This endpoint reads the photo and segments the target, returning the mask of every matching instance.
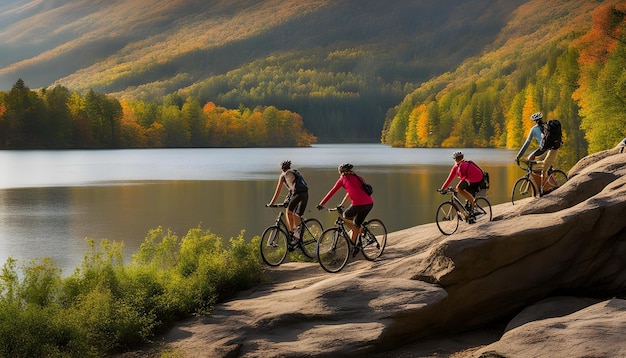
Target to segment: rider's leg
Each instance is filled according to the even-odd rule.
[[[466,180],[462,180],[457,184],[456,188],[458,193],[459,193],[467,200],[471,203],[471,210],[475,209],[474,208],[475,203],[473,195],[467,191],[470,185],[468,181]]]
[[[308,195],[307,191],[302,193],[298,193],[293,195],[288,205],[287,210],[287,223],[289,231],[293,232],[296,227],[301,224],[301,217],[304,213],[305,209],[308,202]]]
[[[358,236],[362,231],[362,225],[367,215],[373,206],[373,204],[366,204],[368,205],[350,206],[344,213],[344,220],[352,231],[351,240],[354,245],[357,240]]]
[[[542,178],[543,187],[544,191],[552,189],[555,187],[553,181],[548,180],[548,170],[552,165],[557,157],[558,151],[557,149],[551,149],[546,152],[545,158],[541,162],[543,166],[542,169]]]
[[[361,233],[361,227],[354,224],[353,220],[345,218],[341,218],[343,219],[345,223],[351,231],[351,238],[350,238],[352,243],[355,244],[359,234]]]
[[[299,215],[292,211],[287,210],[287,223],[290,231],[292,231],[301,223],[301,219]]]

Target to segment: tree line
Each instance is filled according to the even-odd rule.
[[[532,49],[526,44],[511,51],[508,56],[486,55],[478,61],[467,63],[455,72],[446,74],[425,84],[408,96],[388,114],[382,134],[382,142],[393,146],[408,147],[475,147],[520,148],[529,130],[535,123],[528,119],[533,112],[541,111],[547,119],[558,119],[562,122],[565,145],[560,148],[559,165],[570,166],[586,154],[613,147],[626,136],[626,80],[624,68],[626,61],[626,33],[625,10],[611,5],[599,6],[593,14],[593,25],[588,32],[574,33]]]
[[[309,146],[318,139],[304,128],[303,120],[299,114],[271,106],[265,107],[229,109],[208,102],[202,105],[193,97],[183,98],[176,94],[167,95],[160,101],[119,100],[114,97],[90,90],[83,95],[58,85],[49,89],[30,90],[22,79],[18,79],[9,92],[0,92],[0,149],[144,148],[197,147]]]

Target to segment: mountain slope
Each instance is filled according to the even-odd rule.
[[[113,1],[64,0],[48,1],[22,1],[0,6],[0,51],[4,54],[0,60],[0,89],[8,89],[20,77],[32,88],[58,83],[73,90],[91,89],[125,98],[154,99],[182,90],[197,96],[201,102],[212,100],[228,107],[264,105],[275,105],[301,113],[307,126],[322,137],[341,131],[352,131],[351,137],[379,138],[385,113],[421,82],[451,69],[493,42],[514,10],[525,0],[425,1],[396,0],[384,2],[370,0],[361,2],[319,0],[305,1],[252,0],[244,1],[161,0],[151,2],[148,7],[143,0]],[[295,100],[290,96],[301,71],[313,71],[312,84]],[[275,82],[289,86],[282,94],[276,95]],[[222,76],[218,87],[206,86],[217,76]],[[305,101],[310,97],[323,98],[322,103]],[[271,76],[271,81],[260,79],[261,75]],[[368,125],[358,130],[352,129],[363,123]]]
[[[385,124],[383,142],[391,145],[413,147],[489,147],[520,148],[534,122],[529,120],[531,114],[540,111],[550,119],[559,119],[563,126],[565,142],[559,151],[558,166],[569,167],[587,153],[612,147],[626,135],[623,124],[625,116],[623,69],[626,45],[626,6],[622,0],[608,0],[597,2],[582,0],[566,0],[547,2],[539,0],[531,0],[517,9],[492,46],[479,56],[467,60],[455,70],[432,79],[406,97]]]

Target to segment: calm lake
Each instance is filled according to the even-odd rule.
[[[316,205],[338,178],[336,167],[345,161],[355,165],[355,170],[373,185],[375,205],[368,218],[381,218],[390,232],[434,221],[436,206],[446,198],[435,191],[445,179],[453,162],[451,155],[456,149],[422,149],[394,148],[379,144],[324,144],[306,148],[239,148],[64,151],[0,151],[0,264],[10,256],[22,261],[51,256],[66,275],[80,264],[88,246],[86,238],[124,241],[124,253],[128,258],[140,246],[149,230],[160,226],[171,230],[181,237],[190,229],[200,226],[225,238],[237,236],[244,230],[244,238],[251,238],[262,233],[263,229],[273,223],[277,212],[263,206],[270,200],[276,185],[280,162],[288,158],[304,175],[310,187],[310,199],[306,216],[319,218],[325,227],[332,224],[335,218],[332,214],[315,210]],[[491,174],[491,190],[486,194],[492,205],[509,201],[512,183],[524,173],[512,161],[517,151],[492,149],[463,149],[466,158],[475,161]],[[345,192],[340,192],[328,203],[328,207],[340,203]]]

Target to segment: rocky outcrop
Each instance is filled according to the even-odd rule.
[[[494,221],[481,225],[469,226],[449,237],[442,236],[433,223],[390,234],[385,255],[376,263],[358,259],[338,274],[327,274],[316,264],[289,263],[268,271],[267,282],[229,302],[217,306],[211,316],[183,322],[165,336],[165,346],[189,357],[211,357],[344,356],[380,353],[406,343],[416,344],[434,334],[447,335],[486,326],[521,313],[509,326],[501,341],[482,348],[473,354],[516,356],[516,351],[504,349],[519,341],[519,349],[534,347],[532,352],[563,352],[558,344],[532,342],[532,331],[539,329],[559,341],[571,339],[583,340],[588,329],[580,321],[582,316],[597,327],[604,327],[617,335],[624,331],[626,305],[619,299],[601,301],[621,294],[626,286],[626,156],[617,148],[582,159],[569,173],[570,180],[556,191],[541,198],[528,199],[515,205],[503,204],[494,207]],[[598,354],[606,356],[625,352],[621,346],[610,351],[610,331]],[[594,299],[577,299],[545,300],[557,296],[594,297]],[[606,313],[619,320],[611,325],[601,319]],[[558,313],[536,314],[560,306],[564,307]],[[559,327],[574,327],[570,332],[559,331]]]

